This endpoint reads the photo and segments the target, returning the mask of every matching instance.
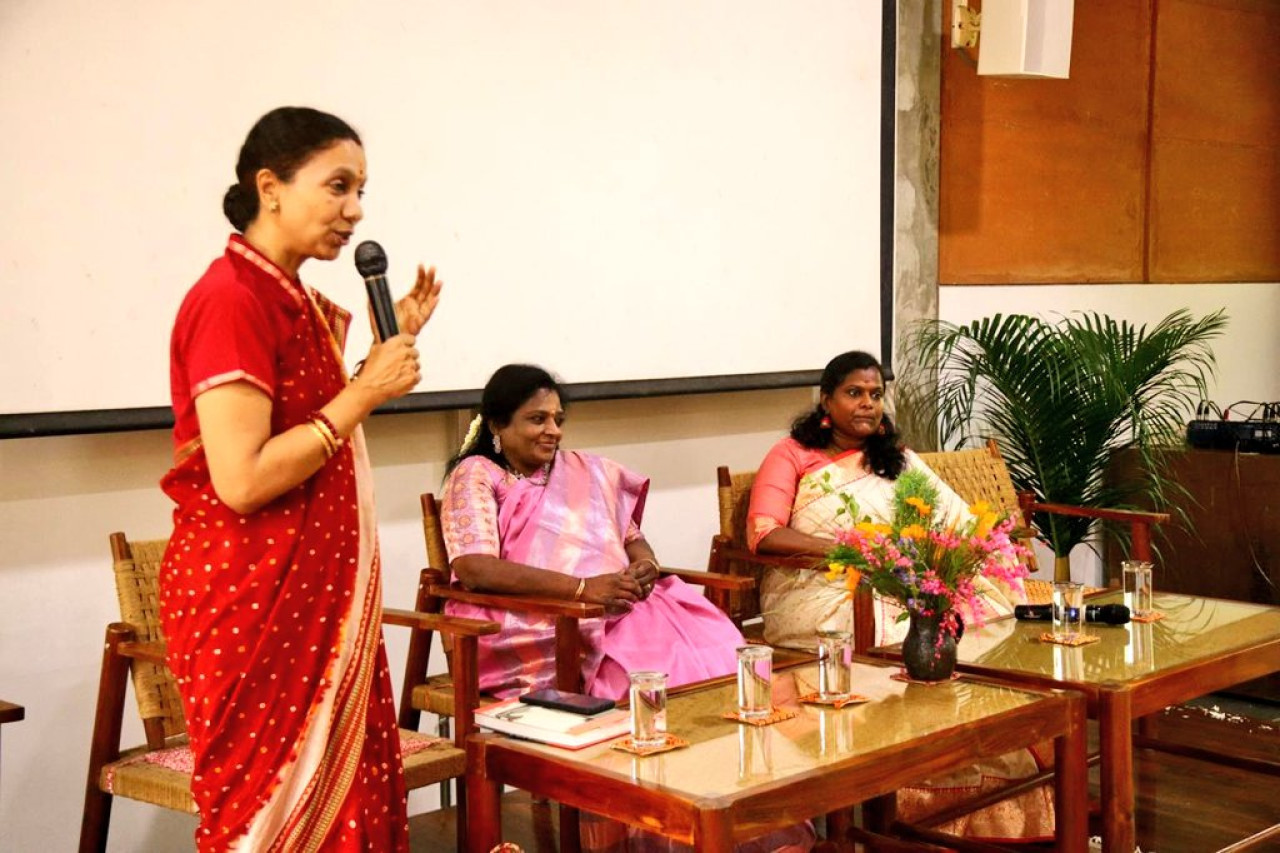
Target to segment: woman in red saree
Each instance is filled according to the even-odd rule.
[[[341,354],[351,316],[299,281],[298,268],[307,258],[335,259],[363,214],[359,203],[367,167],[356,131],[334,116],[304,108],[279,108],[262,117],[247,136],[223,207],[238,232],[184,299],[170,342],[176,464],[161,484],[175,502],[174,531],[160,573],[160,606],[170,662],[181,691],[194,760],[193,793],[201,816],[196,838],[199,851],[408,850],[405,793],[392,693],[380,631],[381,593],[370,472],[360,424],[379,404],[409,392],[420,378],[414,339],[438,303],[440,283],[420,266],[414,291],[396,306],[402,334],[372,346],[359,377],[348,379]]]

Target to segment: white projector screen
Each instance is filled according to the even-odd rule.
[[[421,340],[425,370],[420,392],[476,389],[502,362],[537,361],[573,383],[815,370],[844,348],[878,349],[881,4],[838,0],[522,0],[337,3],[230,0],[219,4],[10,0],[0,6],[0,113],[6,117],[0,171],[15,203],[0,242],[5,308],[0,314],[0,415],[168,406],[168,336],[179,300],[223,247],[230,228],[220,211],[241,141],[255,118],[277,105],[304,104],[335,112],[364,137],[370,177],[357,239],[376,239],[388,250],[392,288],[402,294],[418,261],[436,265],[446,283],[442,306]],[[364,291],[348,249],[336,263],[307,262],[301,276],[360,317],[346,355],[353,364],[369,346]]]

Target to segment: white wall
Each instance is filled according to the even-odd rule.
[[[26,706],[26,720],[4,727],[0,782],[0,851],[72,850],[77,840],[103,630],[117,616],[107,534],[122,529],[134,538],[160,537],[168,533],[170,505],[156,484],[169,465],[170,441],[167,431],[0,441],[0,660],[0,697]],[[669,564],[703,569],[710,535],[718,528],[713,470],[721,463],[737,469],[754,467],[796,413],[812,403],[810,391],[792,390],[678,398],[587,403],[571,407],[566,446],[598,451],[651,476],[653,485],[644,526],[659,555]],[[418,571],[425,562],[417,495],[439,487],[444,463],[457,441],[455,414],[380,415],[367,428],[375,472],[387,604],[410,607]],[[194,819],[120,800],[115,805],[110,851],[189,850]],[[405,639],[393,628],[387,635],[394,679],[402,671]],[[411,812],[432,806],[434,793],[413,798]],[[140,727],[131,719],[124,740],[139,743]],[[131,699],[126,716],[137,716]]]
[[[1217,376],[1210,390],[1210,399],[1224,407],[1239,400],[1280,401],[1280,333],[1280,283],[1216,283],[1204,284],[1040,285],[944,286],[940,288],[939,317],[960,324],[997,313],[1039,315],[1051,320],[1074,311],[1096,311],[1136,323],[1153,324],[1177,309],[1188,309],[1196,318],[1225,307],[1229,320],[1225,333],[1212,346],[1218,365]],[[1072,553],[1072,576],[1087,583],[1100,583],[1103,575],[1099,558],[1085,546]],[[1040,553],[1041,577],[1052,577],[1052,555],[1046,550]]]

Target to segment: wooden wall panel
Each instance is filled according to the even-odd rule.
[[[944,45],[942,67],[939,227],[940,282],[948,284],[1007,283],[1280,281],[1280,0],[1076,0],[1071,75],[1068,81],[980,78],[971,58]]]
[[[1142,277],[1150,42],[1152,29],[1151,0],[1076,0],[1070,80],[979,78],[971,58],[945,45],[942,63],[939,246],[940,281],[945,284],[1140,281]]]
[[[1275,0],[1161,0],[1156,18],[1157,47],[1153,90],[1149,277],[1153,281],[1280,281],[1280,3]]]

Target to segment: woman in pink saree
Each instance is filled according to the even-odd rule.
[[[650,482],[613,461],[591,454],[560,449],[564,416],[562,388],[548,372],[532,365],[507,365],[495,372],[484,390],[482,408],[444,486],[442,521],[453,573],[468,588],[501,593],[520,593],[603,604],[609,615],[581,623],[585,692],[617,699],[627,694],[629,670],[656,670],[668,673],[670,687],[733,673],[742,636],[731,622],[692,587],[675,577],[659,579],[657,558],[639,528]],[[554,625],[553,620],[449,601],[448,613],[498,621],[504,630],[481,641],[480,689],[504,697],[554,685]]]
[[[506,365],[494,373],[484,389],[481,407],[446,481],[441,515],[452,572],[468,588],[501,593],[520,593],[603,604],[608,615],[580,623],[583,645],[582,675],[586,693],[618,699],[628,693],[630,670],[666,671],[671,687],[736,672],[736,648],[745,642],[733,623],[700,594],[676,577],[658,578],[658,563],[640,528],[649,481],[614,462],[591,454],[560,449],[564,416],[562,387],[547,371],[533,365]],[[504,697],[555,684],[554,622],[550,620],[450,601],[448,613],[501,622],[501,633],[480,639],[480,689]],[[655,834],[585,813],[581,825],[582,848],[592,852],[689,850]],[[740,844],[739,853],[807,850],[814,840],[810,826],[800,825]]]
[[[854,497],[860,510],[878,521],[891,518],[894,481],[907,468],[924,469],[933,479],[947,513],[955,521],[969,516],[968,506],[909,450],[901,446],[890,419],[884,414],[884,379],[879,362],[867,353],[855,351],[836,356],[826,367],[820,381],[819,405],[797,418],[790,434],[769,451],[754,482],[747,520],[748,544],[759,553],[825,557],[841,519],[836,513],[843,505],[836,491]],[[769,570],[761,583],[761,601],[767,642],[812,649],[818,629],[852,629],[852,610],[844,583],[827,581],[822,570]],[[898,814],[909,823],[1036,774],[1053,754],[1050,745],[1034,750],[1018,750],[942,778],[926,780],[898,791]],[[1049,840],[1054,832],[1053,802],[1048,787],[1042,786],[936,827],[946,833],[992,840]],[[895,602],[876,597],[876,644],[898,642],[906,632],[906,622],[895,621],[902,610]],[[1019,592],[978,577],[987,617],[1011,612]]]

